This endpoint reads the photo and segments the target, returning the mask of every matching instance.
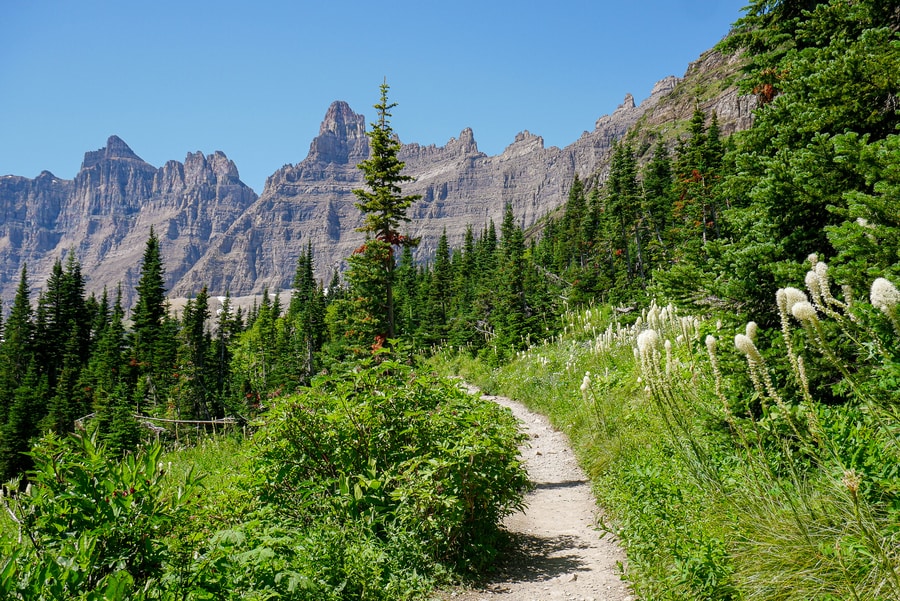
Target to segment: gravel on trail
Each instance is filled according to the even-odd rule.
[[[506,600],[525,601],[556,599],[575,601],[631,601],[632,597],[620,576],[626,557],[612,534],[605,533],[598,528],[599,510],[587,477],[578,464],[566,436],[553,428],[546,417],[530,411],[522,404],[505,397],[483,395],[481,397],[510,408],[528,439],[520,450],[534,488],[527,496],[525,511],[509,516],[503,523],[511,535],[512,547],[499,561],[496,571],[477,588],[458,588],[442,592],[439,598],[446,601]],[[478,393],[478,389],[467,385],[469,392]]]

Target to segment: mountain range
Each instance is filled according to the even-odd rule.
[[[55,262],[75,252],[91,291],[112,290],[121,281],[126,304],[132,301],[146,239],[152,226],[160,238],[169,293],[172,298],[194,296],[205,284],[212,295],[247,296],[290,288],[298,256],[310,243],[314,251],[317,276],[326,282],[364,238],[356,229],[363,222],[352,189],[364,186],[357,164],[369,156],[365,117],[340,100],[329,107],[304,161],[283,166],[268,178],[260,195],[242,182],[236,165],[221,152],[188,154],[183,162],[171,161],[158,168],[145,162],[121,139],[112,135],[104,148],[85,153],[80,170],[71,181],[45,171],[33,179],[11,175],[0,176],[0,298],[10,304],[24,263],[34,290],[42,288]],[[443,230],[452,246],[460,245],[468,225],[480,232],[490,219],[499,225],[506,203],[510,204],[519,224],[528,229],[565,201],[574,176],[603,178],[614,142],[631,131],[638,139],[675,133],[698,105],[708,112],[716,111],[724,134],[750,126],[753,97],[740,96],[727,78],[736,71],[736,60],[710,50],[689,67],[683,79],[671,76],[656,83],[649,97],[637,105],[630,93],[612,114],[601,117],[572,144],[563,148],[545,146],[542,137],[524,130],[496,157],[480,152],[472,130],[467,128],[442,146],[402,143],[400,157],[406,164],[405,173],[416,178],[403,191],[423,197],[409,209],[408,233],[422,239],[416,258],[428,261]]]

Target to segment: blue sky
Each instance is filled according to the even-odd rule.
[[[661,77],[683,74],[688,64],[721,39],[740,15],[746,0],[565,0],[544,4],[519,1],[459,0],[432,3],[398,0],[391,3],[282,1],[180,1],[6,0],[0,14],[0,175],[37,176],[44,168],[63,178],[75,177],[85,151],[100,149],[112,133],[122,137],[141,158],[156,166],[198,150],[208,154],[219,149],[235,161],[244,181],[261,193],[265,178],[284,164],[302,161],[331,101],[344,100],[371,121],[380,83],[386,76],[396,103],[392,125],[403,141],[442,145],[470,126],[481,151],[498,155],[522,129],[543,136],[547,145],[570,145],[602,115],[612,112],[629,92],[640,102]]]

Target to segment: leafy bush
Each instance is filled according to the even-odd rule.
[[[415,373],[411,368],[388,360],[374,367],[338,377],[321,377],[307,392],[282,400],[269,414],[266,426],[256,436],[258,448],[259,494],[286,515],[299,520],[330,518],[342,524],[360,520],[383,541],[399,530],[414,535],[432,560],[462,567],[481,565],[495,554],[500,519],[521,507],[527,477],[519,460],[517,446],[522,437],[510,412],[465,393],[453,381]]]
[[[163,482],[165,475],[160,462],[162,448],[156,445],[118,461],[112,460],[90,437],[76,436],[62,439],[49,434],[37,444],[31,453],[35,466],[30,474],[31,482],[24,491],[6,496],[3,503],[20,528],[20,542],[4,541],[0,544],[4,559],[0,563],[0,590],[6,598],[31,600],[80,598],[87,599],[123,599],[163,572],[167,552],[166,537],[190,512],[189,504],[197,490],[199,479],[189,473],[175,490],[166,491]]]

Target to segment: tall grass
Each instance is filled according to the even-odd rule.
[[[879,280],[868,304],[832,294],[827,265],[813,258],[805,289],[779,290],[780,328],[765,332],[752,323],[736,328],[680,315],[674,307],[651,306],[629,322],[597,308],[565,314],[565,333],[548,344],[523,352],[509,365],[492,371],[466,358],[444,358],[444,368],[458,371],[488,389],[518,398],[545,414],[570,436],[580,460],[593,479],[599,500],[609,513],[607,525],[620,536],[629,554],[625,575],[644,599],[900,599],[900,451],[897,409],[900,396],[900,328],[897,323],[898,294],[891,283]]]

